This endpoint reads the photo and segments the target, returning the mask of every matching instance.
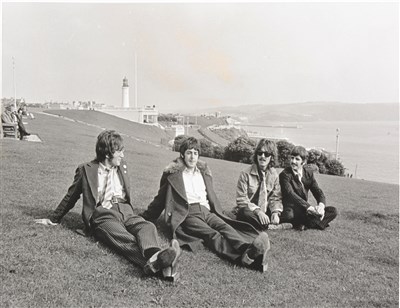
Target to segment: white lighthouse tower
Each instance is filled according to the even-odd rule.
[[[122,93],[122,107],[125,108],[129,108],[129,88],[128,81],[126,77],[125,76],[123,80]]]

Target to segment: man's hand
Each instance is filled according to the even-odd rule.
[[[325,205],[323,203],[319,203],[316,207],[317,211],[320,216],[320,220],[322,220],[324,218],[325,212]]]
[[[277,225],[278,225],[280,221],[280,217],[278,212],[274,212],[276,213],[272,213],[271,218],[271,223]]]
[[[36,219],[34,220],[35,222],[36,223],[45,225],[54,226],[58,225],[58,223],[54,223],[49,219]]]
[[[311,206],[307,208],[307,213],[314,216],[319,217],[320,215],[317,209],[317,206]]]
[[[262,225],[268,225],[270,222],[269,217],[264,213],[260,210],[259,210],[255,212],[259,219]]]

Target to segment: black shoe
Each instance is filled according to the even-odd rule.
[[[307,230],[307,227],[305,225],[301,224],[295,227],[295,229],[299,231],[303,231]]]
[[[177,240],[173,239],[171,242],[171,246],[155,254],[148,260],[143,269],[146,274],[154,274],[162,270],[164,277],[172,276],[176,275],[176,267],[177,261],[181,253],[181,249]]]

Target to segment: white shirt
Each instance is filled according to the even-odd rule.
[[[210,210],[209,201],[208,203],[206,188],[203,177],[199,169],[195,166],[194,172],[190,171],[186,168],[182,173],[187,199],[189,204],[195,203],[199,203],[204,206]]]
[[[105,166],[101,163],[99,163],[98,174],[98,193],[97,197],[96,204],[100,201],[100,197],[104,195],[105,193],[106,186],[107,182],[108,171],[107,171]],[[123,185],[122,185],[118,175],[117,168],[111,168],[110,173],[111,172],[113,192],[113,196],[123,199],[125,199],[126,195]]]

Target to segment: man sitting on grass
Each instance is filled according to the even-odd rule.
[[[308,228],[324,230],[337,215],[337,211],[335,207],[326,207],[326,201],[324,193],[319,187],[312,170],[304,168],[308,157],[308,153],[304,147],[296,146],[291,152],[291,165],[283,170],[279,176],[282,194],[283,210],[280,221],[292,223],[295,228],[302,231]],[[310,189],[318,204],[314,206],[308,203],[308,193]]]
[[[154,274],[161,271],[164,277],[172,280],[177,278],[176,263],[180,253],[179,243],[173,239],[169,248],[162,250],[159,245],[156,227],[150,222],[135,214],[130,198],[129,178],[126,164],[123,160],[124,156],[123,138],[116,132],[112,130],[106,130],[99,134],[96,145],[96,157],[93,161],[79,165],[76,172],[74,180],[67,193],[50,217],[45,219],[37,219],[35,222],[46,225],[56,225],[68,211],[74,207],[79,198],[83,193],[83,208],[82,215],[86,229],[94,235],[99,240],[135,264],[141,266],[146,274]]]
[[[145,219],[156,220],[164,210],[165,220],[171,232],[173,238],[178,239],[179,243],[193,251],[197,250],[202,243],[212,251],[220,256],[236,263],[265,271],[267,267],[267,252],[270,247],[268,235],[264,232],[259,232],[250,225],[244,222],[233,220],[224,215],[221,206],[213,188],[211,172],[205,162],[199,160],[200,144],[197,139],[190,137],[180,145],[180,156],[167,166],[163,173],[160,183],[160,187],[157,195],[142,215]]]
[[[267,139],[261,139],[258,143],[254,151],[253,158],[253,164],[240,173],[236,191],[236,201],[237,205],[233,210],[233,214],[235,214],[238,220],[246,221],[252,225],[258,230],[291,229],[292,225],[289,223],[280,224],[280,218],[283,208],[278,173],[274,167],[275,162],[278,156],[275,142]]]

